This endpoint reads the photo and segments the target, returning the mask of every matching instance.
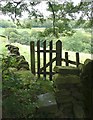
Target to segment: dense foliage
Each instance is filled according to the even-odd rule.
[[[42,48],[43,44],[42,44],[44,41],[45,39],[47,42],[46,44],[48,48],[49,44],[49,41],[53,40],[54,45],[57,40],[57,38],[55,38],[57,37],[61,40],[62,40],[63,44],[63,49],[65,50],[81,52],[88,53],[93,53],[92,49],[91,34],[88,29],[87,31],[86,29],[86,32],[84,29],[74,30],[76,31],[75,33],[73,29],[73,35],[70,35],[72,33],[68,33],[69,35],[69,36],[65,36],[65,34],[64,32],[64,36],[62,33],[61,35],[58,31],[58,29],[56,29],[56,35],[58,36],[55,37],[53,36],[52,31],[52,29],[48,29],[47,27],[44,31],[38,31],[34,30],[31,32],[25,30],[23,31],[18,31],[18,29],[7,28],[3,34],[7,36],[8,36],[10,44],[11,43],[17,42],[25,45],[29,45],[30,43],[30,41],[35,41],[35,45],[37,42],[37,40],[40,40],[40,45]],[[59,35],[60,34],[60,37]]]
[[[37,107],[38,107],[37,99],[37,95],[42,94],[44,93],[53,91],[52,82],[51,82],[47,80],[46,81],[42,80],[42,78],[38,80],[32,75],[30,71],[21,71],[15,72],[14,68],[15,62],[14,60],[9,58],[10,57],[4,57],[2,60],[2,72],[3,70],[2,79],[2,98],[3,102],[2,104],[3,114],[3,118],[31,118],[35,117],[34,115]]]
[[[63,49],[67,50],[70,51],[68,50],[73,51],[80,52],[91,53],[89,54],[93,53],[92,49],[91,48],[92,44],[91,39],[91,34],[89,37],[87,34],[83,34],[86,32],[82,31],[84,32],[78,31],[72,36],[70,37],[65,37],[63,40]]]
[[[35,1],[32,0],[28,2],[29,1],[24,0],[14,1],[16,0],[11,0],[9,1],[3,1],[3,4],[1,0],[0,3],[0,11],[4,14],[6,14],[11,17],[11,18],[17,25],[21,25],[19,19],[23,16],[24,12],[28,13],[28,17],[30,21],[34,18],[40,20],[43,24],[43,21],[45,21],[44,13],[40,12],[37,8],[36,10],[37,5],[38,5],[45,2],[47,6],[47,11],[51,12],[50,13],[50,16],[47,17],[52,21],[53,34],[56,36],[56,32],[55,28],[58,27],[60,30],[60,25],[64,28],[59,31],[62,33],[66,30],[67,32],[71,31],[71,26],[69,26],[69,22],[72,20],[76,20],[77,18],[77,24],[78,26],[85,23],[86,21],[85,22],[86,18],[89,22],[88,27],[91,27],[92,23],[93,23],[92,8],[91,2],[82,2],[82,1],[76,5],[71,0],[63,1],[58,0],[54,1],[55,0],[48,1],[50,0],[42,1],[39,0]],[[27,22],[25,23],[27,27],[31,28],[31,26],[30,22]],[[61,24],[60,22],[61,19]],[[78,15],[78,19],[77,17]]]

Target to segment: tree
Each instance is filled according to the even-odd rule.
[[[85,23],[87,19],[89,22],[88,26],[91,27],[92,23],[93,25],[93,20],[92,9],[93,9],[91,4],[93,3],[89,2],[81,2],[77,4],[79,5],[74,5],[74,3],[68,0],[69,1],[61,2],[53,2],[55,1],[48,2],[49,4],[48,10],[52,13],[50,17],[51,18],[53,18],[53,23],[54,35],[55,33],[55,27],[58,27],[60,32],[64,33],[62,32],[66,31],[66,33],[67,33],[73,29],[71,28],[73,27],[69,26],[69,22],[72,20],[76,20],[77,19],[76,25],[78,26]],[[79,14],[80,17],[79,18],[75,17]],[[72,32],[71,35],[73,32],[72,30]]]
[[[54,36],[56,34],[55,29],[55,27],[59,27],[60,25],[60,19],[65,25],[63,30],[61,30],[62,32],[66,30],[67,31],[71,31],[71,27],[69,26],[69,22],[70,20],[74,20],[76,19],[76,15],[79,14],[80,16],[77,23],[79,25],[85,22],[84,19],[88,19],[91,24],[93,23],[93,19],[92,12],[91,12],[93,8],[92,7],[91,2],[81,2],[77,5],[73,5],[75,4],[70,0],[66,1],[66,0],[62,2],[59,0],[45,0],[46,4],[48,4],[48,8],[47,10],[51,12],[50,18],[53,22],[53,32]],[[3,1],[4,3],[2,4],[2,0],[0,6],[0,12],[1,10],[3,14],[7,14],[11,17],[14,22],[17,21],[18,26],[20,24],[19,20],[21,16],[22,18],[23,12],[28,12],[28,18],[30,19],[34,18],[33,17],[37,19],[38,17],[40,21],[43,22],[44,18],[43,14],[38,10],[35,9],[35,6],[42,2],[42,0],[30,0],[32,1],[24,0],[17,0],[17,3],[16,0],[5,0]],[[59,26],[58,24],[59,21]]]
[[[87,27],[92,28],[93,20],[93,4],[91,0],[91,2],[87,1],[89,2],[81,2],[76,6],[77,12],[77,13],[81,13],[80,17],[78,18],[80,19],[78,19],[76,24],[78,25],[86,23],[87,20],[89,24],[87,24]]]
[[[3,0],[5,1],[0,1],[0,11],[4,14],[6,14],[11,17],[11,19],[15,22],[17,22],[17,24],[20,24],[19,19],[23,16],[23,12],[28,12],[29,14],[29,18],[33,16],[37,18],[37,15],[39,17],[43,16],[38,12],[40,11],[36,11],[34,8],[34,6],[35,6],[41,2],[38,0],[29,2],[28,0],[17,0],[17,3],[16,0]]]

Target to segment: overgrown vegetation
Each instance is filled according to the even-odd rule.
[[[3,105],[2,103],[3,111],[3,118],[31,118],[35,117],[34,115],[36,111],[36,107],[38,107],[37,99],[37,95],[42,94],[48,92],[53,92],[53,89],[52,82],[48,80],[45,81],[41,78],[38,80],[32,75],[30,71],[22,71],[14,72],[13,65],[15,65],[15,61],[14,61],[8,57],[3,57],[2,60],[2,89]],[[8,64],[9,63],[11,64]]]

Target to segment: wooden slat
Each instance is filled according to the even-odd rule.
[[[34,41],[31,41],[30,44],[30,50],[31,56],[30,54],[31,58],[31,71],[35,76],[35,50]]]
[[[81,64],[79,60],[79,53],[76,53],[76,62],[68,59],[68,52],[65,52],[65,58],[62,58],[62,43],[59,39],[56,43],[56,50],[51,50],[53,49],[53,45],[52,40],[49,45],[50,45],[49,50],[46,50],[46,41],[43,42],[43,50],[40,50],[40,41],[37,41],[37,51],[35,51],[35,45],[34,41],[31,41],[30,44],[31,62],[31,72],[35,75],[36,72],[38,75],[39,78],[41,73],[42,74],[44,75],[44,79],[46,79],[46,75],[49,75],[51,81],[52,79],[52,75],[56,73],[54,72],[53,72],[52,68],[52,64],[55,60],[56,61],[56,65],[59,66],[61,66],[62,61],[64,61],[66,64],[66,66],[69,66],[69,64],[72,64],[77,66],[77,68],[79,64]],[[41,69],[40,66],[40,52],[43,52],[43,66]],[[37,72],[35,70],[35,52],[37,52]],[[49,61],[50,62],[46,63],[46,55],[47,51],[49,54]],[[52,53],[56,53],[56,57],[52,59]],[[46,71],[46,69],[49,65],[49,72]]]
[[[59,39],[56,43],[56,66],[61,66],[61,62],[62,54],[62,43]]]
[[[46,80],[46,66],[45,68],[46,64],[46,41],[44,41],[43,44],[43,51],[44,49],[43,53],[43,57],[44,57],[43,61],[44,73],[44,77]]]
[[[78,68],[79,62],[79,53],[76,53],[76,65]]]
[[[46,52],[50,53],[48,52],[56,53],[56,50],[53,50],[49,51],[51,50],[46,50]],[[40,50],[40,52],[44,52],[44,50]],[[34,51],[37,52],[37,51],[38,50]]]
[[[52,41],[50,41],[50,59],[49,57],[50,65],[49,69],[50,73],[53,73],[52,72],[52,62],[51,64],[52,58],[52,51],[51,53],[52,49],[53,44],[52,46]],[[52,80],[52,74],[51,74],[50,74],[49,78],[50,76],[50,80]]]
[[[56,59],[56,57],[52,59],[50,63],[49,61],[45,66],[47,69],[48,65],[49,67],[51,63],[52,64]],[[40,72],[45,69],[44,68],[43,66],[41,69],[40,67]]]
[[[40,72],[40,74],[41,74],[51,75],[49,74],[53,75],[57,73],[58,72]],[[38,74],[38,73],[37,72],[37,74]]]
[[[65,61],[67,67],[68,65],[69,67],[68,56],[68,52],[65,52],[65,57],[66,63]]]
[[[38,78],[40,78],[40,41],[37,41],[37,68]]]
[[[75,65],[76,65],[78,64],[74,61],[68,60],[68,63]],[[60,59],[65,62],[67,61],[63,58]],[[78,63],[81,64],[83,63]]]

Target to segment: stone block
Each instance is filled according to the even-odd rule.
[[[77,91],[73,90],[72,92],[72,96],[77,100],[82,100],[80,101],[84,100],[84,98],[83,94]]]
[[[57,103],[62,104],[66,104],[72,102],[74,98],[72,97],[74,96],[68,95],[70,96],[66,96],[60,95],[62,96],[58,96],[57,99],[56,97]]]
[[[51,93],[44,93],[46,94],[42,94],[36,97],[38,97],[38,112],[43,112],[52,113],[56,111],[57,111],[58,107],[57,109],[57,105],[54,95]]]
[[[73,97],[71,95],[69,96],[62,96],[62,103],[69,103],[73,101]]]
[[[74,104],[73,109],[75,117],[76,118],[85,118],[85,115],[83,107],[77,104]]]
[[[71,92],[66,89],[62,89],[57,91],[56,92],[56,96],[67,96],[71,95]]]
[[[73,102],[73,106],[74,105],[82,106],[83,109],[84,105],[83,101],[79,100],[73,99],[72,104]]]
[[[69,75],[67,75],[55,74],[53,80],[54,80],[54,84],[68,84],[66,83],[71,84],[80,84],[81,80],[80,82],[80,77],[76,75],[67,74]]]
[[[72,107],[72,103],[70,102],[71,103],[62,104],[61,110],[63,111],[63,110],[67,109],[71,109]]]
[[[73,118],[74,116],[73,111],[72,113],[71,109],[65,109],[65,111],[63,111],[64,117],[65,118]]]
[[[69,66],[56,66],[54,69],[54,71],[60,74],[65,75],[70,74],[75,75],[79,75],[80,74],[80,70],[78,68]]]
[[[72,89],[73,89],[78,86],[75,85],[77,84],[56,84],[55,87],[56,85],[56,89],[62,90],[63,89],[67,89],[69,92],[71,88]]]

